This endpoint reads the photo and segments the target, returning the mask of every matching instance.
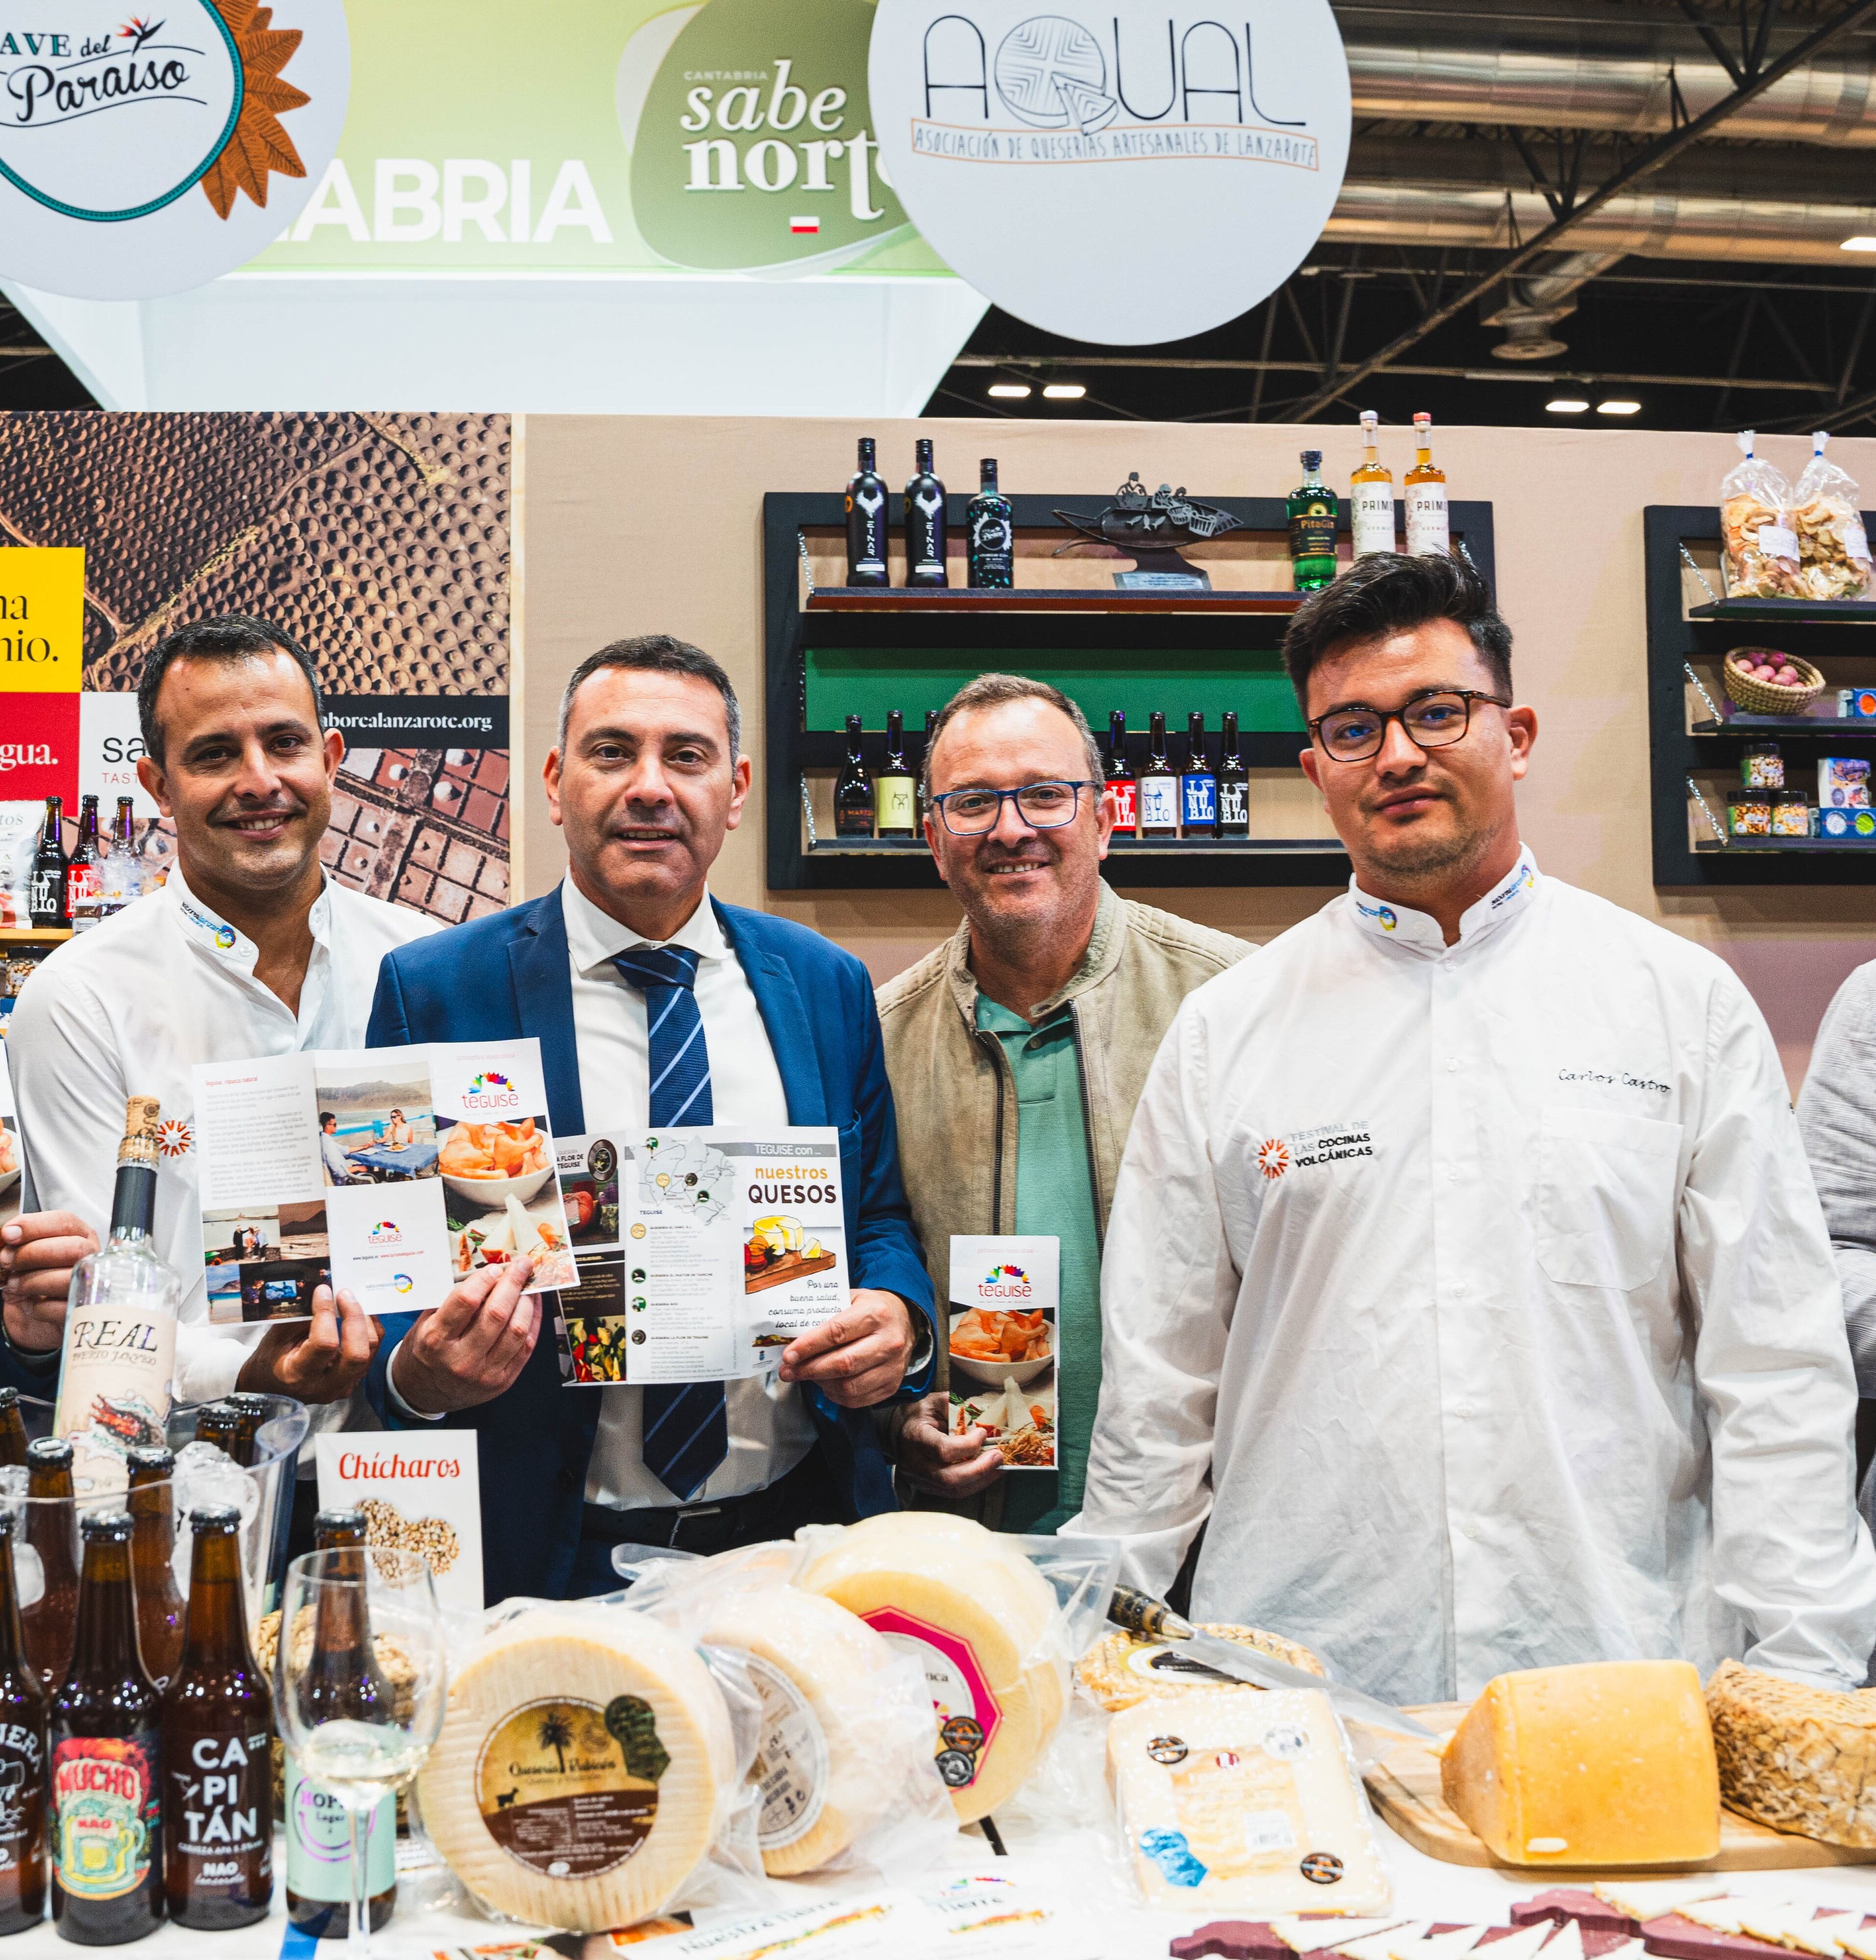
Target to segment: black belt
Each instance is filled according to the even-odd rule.
[[[710,1502],[673,1507],[620,1508],[586,1503],[582,1507],[581,1537],[604,1544],[661,1546],[710,1555],[735,1547],[791,1535],[802,1523],[839,1522],[839,1507],[819,1445],[776,1483],[755,1491]]]

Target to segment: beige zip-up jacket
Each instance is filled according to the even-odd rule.
[[[969,964],[968,922],[943,946],[877,990],[877,998],[897,1115],[900,1166],[916,1230],[941,1301],[948,1297],[949,1242],[952,1233],[1012,1233],[1015,1228],[1018,1106],[1001,1042],[976,1028],[978,989]],[[1060,991],[1037,1007],[1037,1020],[1067,1001],[1073,1014],[1099,1225],[1104,1235],[1120,1160],[1138,1099],[1161,1041],[1186,994],[1255,950],[1249,943],[1117,896],[1104,882],[1094,932],[1081,965]],[[946,1384],[945,1357],[941,1352],[938,1386]]]

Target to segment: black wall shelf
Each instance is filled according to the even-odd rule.
[[[936,707],[954,689],[957,675],[1031,663],[1091,675],[1115,708],[1152,690],[1183,751],[1184,712],[1203,703],[1177,690],[1229,698],[1241,717],[1241,753],[1252,769],[1292,769],[1308,737],[1300,727],[1250,724],[1296,718],[1276,655],[1300,596],[1292,591],[1125,592],[1110,587],[1018,587],[1008,592],[803,587],[804,533],[842,530],[845,513],[841,495],[771,492],[764,498],[766,877],[770,889],[935,889],[941,883],[922,840],[817,838],[807,848],[801,804],[804,772],[836,768],[846,749],[830,704],[858,712],[889,683],[906,717],[906,754],[915,772],[922,763],[921,682]],[[1325,886],[1346,882],[1349,861],[1334,839],[1116,840],[1105,874],[1117,886]],[[1452,536],[1490,583],[1496,582],[1491,505],[1460,501],[1451,504]],[[1066,495],[1011,496],[1018,533],[1074,536],[1053,514],[1056,506],[1093,509],[1101,498]],[[1247,531],[1282,536],[1288,522],[1282,499],[1208,498],[1237,517]],[[967,495],[947,498],[952,537],[962,536]],[[1144,757],[1145,721],[1129,709],[1129,747]],[[869,714],[866,759],[877,767],[884,743]],[[1208,711],[1210,759],[1218,758],[1218,716]],[[1018,571],[1045,576],[1034,558],[1018,558]],[[820,726],[808,727],[811,695],[820,704]]]
[[[1724,696],[1719,669],[1727,652],[1757,640],[1751,628],[1776,625],[1777,646],[1819,664],[1827,679],[1823,708],[1836,688],[1871,686],[1876,667],[1876,602],[1712,599],[1688,606],[1683,583],[1691,546],[1718,546],[1720,514],[1716,506],[1648,506],[1644,514],[1653,882],[1660,887],[1876,883],[1876,843],[1816,838],[1715,837],[1689,789],[1696,781],[1715,820],[1724,825],[1728,788],[1736,784],[1744,740],[1798,739],[1808,746],[1798,756],[1795,786],[1809,789],[1810,745],[1821,738],[1852,743],[1876,740],[1876,720],[1839,718],[1833,712],[1785,717],[1748,714]],[[1707,698],[1689,713],[1690,672],[1698,676]],[[1718,584],[1718,572],[1699,574],[1711,590]]]

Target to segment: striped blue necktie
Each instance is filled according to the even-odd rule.
[[[686,948],[639,947],[617,956],[613,963],[623,978],[645,998],[649,1053],[648,1127],[654,1131],[679,1126],[704,1126],[714,1120],[706,1039],[694,991],[699,955]],[[724,1387],[721,1382],[649,1386],[642,1389],[642,1458],[646,1467],[682,1501],[689,1501],[728,1456],[728,1440]]]

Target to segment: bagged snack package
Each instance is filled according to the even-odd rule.
[[[1814,435],[1814,453],[1792,494],[1791,524],[1798,539],[1800,561],[1798,596],[1819,600],[1862,598],[1868,588],[1871,569],[1871,555],[1861,513],[1858,485],[1846,472],[1824,457],[1829,434],[1820,431]]]
[[[1728,597],[1799,597],[1800,543],[1788,517],[1793,494],[1788,480],[1772,464],[1754,454],[1754,431],[1742,431],[1736,439],[1744,460],[1724,479],[1722,487],[1722,565],[1725,592]]]
[[[917,1883],[941,1860],[957,1826],[953,1806],[935,1759],[933,1700],[920,1658],[833,1599],[794,1583],[807,1557],[802,1545],[778,1542],[684,1562],[634,1559],[623,1575],[635,1580],[628,1597],[632,1607],[683,1633],[709,1654],[732,1653],[747,1669],[760,1702],[760,1738],[752,1771],[761,1865],[772,1878],[832,1871],[871,1873],[889,1883]]]

